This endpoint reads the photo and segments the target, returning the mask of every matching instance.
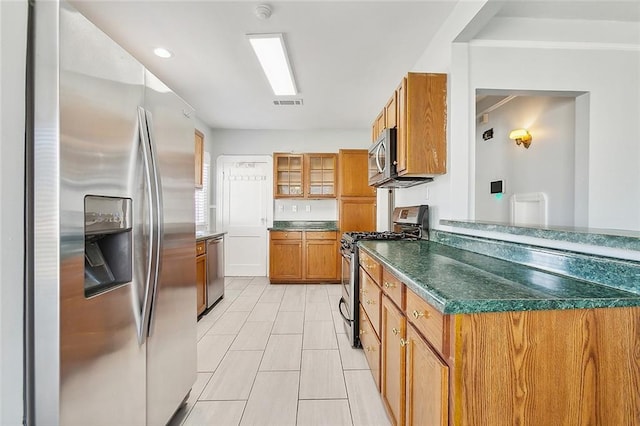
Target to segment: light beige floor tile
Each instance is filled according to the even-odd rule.
[[[258,303],[276,303],[280,304],[284,295],[285,287],[281,286],[270,286],[265,289],[262,294],[260,298]]]
[[[328,302],[316,303],[311,303],[307,302],[305,306],[305,321],[332,321],[332,314]]]
[[[234,340],[236,336],[232,335],[217,335],[208,333],[197,343],[197,371],[202,372],[213,372],[217,367]]]
[[[268,342],[260,367],[260,371],[273,371],[300,370],[301,364],[302,340],[302,335],[298,334],[294,334],[276,335],[272,334]]]
[[[269,278],[265,276],[255,276],[257,277],[252,277],[252,279],[250,283],[250,285],[264,285],[268,286],[270,285]]]
[[[338,300],[341,297],[342,293],[342,288],[341,284],[327,284],[326,287],[327,293],[331,299],[336,297],[334,296],[338,296]]]
[[[338,350],[302,350],[302,365],[300,383],[300,399],[339,399],[347,397],[341,364]]]
[[[304,312],[298,312],[280,311],[278,312],[271,334],[303,334]]]
[[[248,321],[265,321],[274,322],[278,313],[279,303],[257,303],[253,309],[247,320]]]
[[[217,303],[219,304],[226,300],[231,304],[231,302],[235,301],[236,298],[241,294],[243,290],[239,289],[228,289],[230,290],[225,289],[225,292],[223,298]]]
[[[337,337],[341,358],[343,370],[365,369],[369,368],[363,349],[356,349],[351,346],[346,334],[338,334]]]
[[[268,341],[271,330],[273,326],[273,322],[246,322],[245,324],[238,334],[230,349],[233,350],[264,350]]]
[[[227,311],[229,312],[242,311],[251,312],[258,301],[259,296],[255,295],[249,296],[244,295],[244,290],[228,308]]]
[[[252,285],[250,284],[245,288],[241,294],[241,298],[243,296],[255,296],[259,298],[267,287],[266,285]]]
[[[257,376],[242,418],[241,425],[271,425],[278,426],[295,425],[298,399],[299,372],[259,372]]]
[[[245,289],[249,284],[250,280],[242,279],[232,279],[227,285],[225,282],[225,292],[229,290],[237,290],[241,291]]]
[[[241,311],[233,312],[227,311],[216,321],[214,323],[205,336],[212,334],[219,334],[236,335],[243,326],[250,312]]]
[[[345,322],[339,312],[335,311],[332,311],[332,315],[336,334],[342,334],[346,333],[343,323]]]
[[[352,417],[355,426],[372,426],[385,426],[390,425],[379,393],[370,371],[366,370],[352,370],[350,371],[344,371],[344,375],[348,393]]]
[[[209,330],[213,325],[215,321],[209,318],[203,318],[198,321],[197,326],[197,340],[199,341]]]
[[[337,349],[338,347],[335,334],[333,321],[310,321],[304,323],[304,328],[303,349]]]
[[[347,399],[337,399],[333,400],[299,400],[298,409],[297,426],[345,426],[352,425],[351,416],[348,401]]]
[[[183,425],[188,426],[222,425],[227,426],[238,425],[242,416],[246,401],[198,401]]]
[[[307,292],[306,297],[307,303],[319,303],[328,302],[328,297],[326,287],[325,285],[307,285]]]
[[[247,400],[262,358],[263,351],[234,351],[230,350],[219,365],[216,371],[199,398],[199,400]]]
[[[185,420],[196,403],[199,396],[205,386],[212,376],[212,373],[197,373],[196,380],[192,387],[189,397],[186,402],[175,414],[170,421],[167,426],[177,426],[182,425]]]
[[[290,285],[286,288],[279,311],[296,311],[301,312],[305,311],[306,290],[304,285]]]

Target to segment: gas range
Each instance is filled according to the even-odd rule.
[[[342,236],[341,243],[342,265],[342,296],[338,305],[339,312],[343,319],[346,333],[350,342],[353,347],[360,347],[358,328],[359,330],[359,297],[360,293],[359,272],[359,250],[356,242],[363,240],[414,240],[428,238],[428,206],[422,205],[409,207],[395,208],[393,214],[394,230],[381,232],[345,232]]]

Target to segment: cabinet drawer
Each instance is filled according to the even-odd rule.
[[[366,253],[360,249],[359,254],[359,262],[362,267],[367,272],[377,285],[380,285],[382,268],[379,263]]]
[[[401,310],[404,309],[405,301],[404,295],[405,291],[405,286],[400,280],[385,269],[383,269],[382,291],[389,296],[389,297]]]
[[[300,231],[271,231],[270,236],[272,240],[301,240],[302,238],[302,232]]]
[[[200,241],[196,243],[196,256],[201,255],[206,253],[206,246],[205,241]]]
[[[360,304],[360,319],[359,330],[360,340],[370,369],[378,389],[380,391],[380,352],[381,344],[365,311]]]
[[[406,314],[408,319],[416,328],[429,342],[432,346],[442,354],[445,346],[445,340],[448,333],[445,333],[445,316],[409,289],[406,289]]]
[[[337,238],[337,232],[335,231],[305,231],[305,236],[307,240],[313,239],[314,240],[336,240]]]
[[[381,293],[380,289],[362,268],[360,268],[360,302],[370,320],[377,335],[379,336],[380,328],[380,315]]]

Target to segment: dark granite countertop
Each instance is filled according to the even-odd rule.
[[[216,232],[206,231],[202,231],[200,232],[196,232],[196,241],[202,241],[219,237],[227,233],[225,232]]]
[[[519,264],[428,241],[359,241],[359,246],[399,277],[413,291],[444,314],[515,311],[640,306],[640,294],[629,292],[598,284],[557,275]]]
[[[337,221],[274,221],[273,226],[268,230],[281,231],[338,231],[339,229]]]

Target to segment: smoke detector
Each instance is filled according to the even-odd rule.
[[[263,20],[270,18],[272,11],[270,6],[265,4],[261,4],[263,5],[258,5],[255,10],[255,15],[258,19]]]

